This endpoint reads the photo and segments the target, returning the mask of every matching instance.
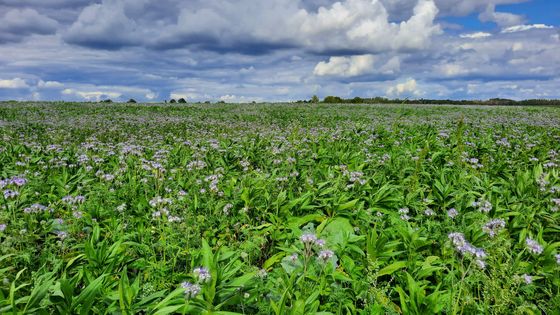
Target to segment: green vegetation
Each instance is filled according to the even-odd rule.
[[[475,105],[508,106],[556,106],[560,105],[560,100],[552,99],[533,99],[517,101],[509,99],[497,98],[486,100],[459,100],[423,99],[390,99],[382,97],[367,98],[355,97],[351,99],[346,99],[336,96],[326,96],[321,102],[331,104],[403,104],[446,105]],[[315,94],[310,101],[297,101],[297,103],[318,103],[319,101],[318,97]]]
[[[0,108],[0,314],[346,314],[553,314],[560,309],[560,109],[548,107],[427,106],[254,104],[172,105],[45,103],[1,103]]]

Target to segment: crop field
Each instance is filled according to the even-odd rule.
[[[381,105],[212,104],[158,105],[50,103],[0,103],[0,314],[494,314],[560,314],[560,109],[550,107],[476,107]]]

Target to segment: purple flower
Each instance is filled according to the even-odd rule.
[[[544,248],[536,241],[530,238],[526,238],[526,244],[527,248],[531,253],[536,254],[540,254],[543,252]]]
[[[289,257],[289,259],[292,263],[296,263],[298,259],[298,255],[295,253],[293,254]]]
[[[19,192],[8,189],[3,192],[5,200],[6,199],[8,199],[13,198],[19,195]]]
[[[528,274],[523,274],[522,279],[523,277],[524,282],[527,284],[531,284],[533,281],[532,276],[526,275]]]
[[[326,243],[325,240],[321,239],[317,239],[315,242],[315,245],[321,248],[325,246]]]
[[[502,219],[494,219],[486,223],[482,228],[482,230],[486,233],[492,238],[500,231],[498,230],[505,228],[506,222]]]
[[[197,284],[193,284],[189,282],[183,282],[180,286],[184,289],[184,293],[187,299],[190,299],[196,297],[201,291],[201,287]]]
[[[477,259],[475,262],[480,269],[484,269],[486,268],[486,264],[483,260]]]
[[[27,183],[27,179],[20,177],[13,177],[10,179],[10,183],[15,185],[19,187],[20,187],[26,184]]]
[[[334,252],[330,250],[323,250],[319,252],[318,256],[318,260],[321,262],[325,263],[334,256]]]
[[[68,235],[68,233],[64,231],[55,231],[55,233],[60,240],[63,241]]]
[[[459,213],[458,212],[455,208],[452,208],[447,211],[447,214],[449,218],[453,219],[458,216]]]
[[[463,234],[461,233],[455,232],[448,234],[448,237],[451,241],[454,246],[462,246],[467,243]]]
[[[0,224],[0,232],[6,231],[5,230],[7,227],[7,225],[5,224]]]
[[[203,267],[198,267],[194,269],[193,272],[196,278],[199,283],[206,283],[210,281],[211,279],[211,275],[208,269]]]
[[[481,198],[477,201],[472,203],[472,204],[473,207],[477,207],[480,212],[485,213],[489,213],[492,209],[493,208],[491,203],[488,201],[482,198]]]
[[[316,238],[315,234],[308,233],[301,235],[300,240],[305,244],[312,244],[316,242],[317,240],[317,236]]]

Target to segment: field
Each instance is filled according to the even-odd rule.
[[[239,105],[155,105],[40,103],[1,103],[0,114],[0,313],[5,314],[353,314],[559,314],[560,304],[560,109],[549,107],[491,107],[255,104]]]

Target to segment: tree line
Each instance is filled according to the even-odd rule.
[[[515,101],[517,100],[502,98],[494,98],[486,100],[462,100],[440,99],[393,99],[381,97],[365,98],[357,97],[346,99],[336,96],[326,96],[322,101],[315,95],[309,100],[300,100],[295,103],[316,103],[339,104],[349,103],[350,104],[422,104],[445,105],[482,105],[505,106],[531,106],[540,105],[555,106],[560,105],[560,99],[531,99]]]

